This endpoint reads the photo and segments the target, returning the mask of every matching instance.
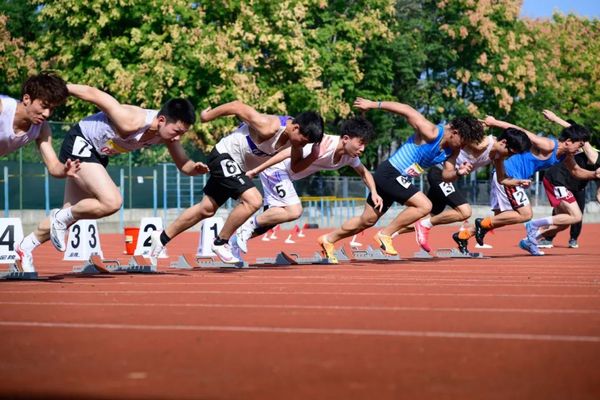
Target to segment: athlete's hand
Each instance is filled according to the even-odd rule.
[[[383,200],[376,192],[372,192],[371,194],[371,198],[374,204],[374,209],[379,210],[377,211],[381,212],[383,208]]]
[[[595,179],[600,179],[600,168],[598,168],[597,170],[596,168],[595,175]]]
[[[81,169],[80,160],[76,159],[76,160],[67,159],[64,165],[64,172],[66,177],[75,177],[77,176],[77,172]]]
[[[517,182],[518,182],[518,186],[522,186],[522,187],[526,188],[530,187],[531,183],[532,183],[530,179],[518,179]]]
[[[193,168],[193,175],[200,175],[208,173],[210,171],[207,165],[201,162],[195,162]]]
[[[377,103],[360,97],[357,97],[353,104],[354,107],[362,111],[366,111],[370,109],[375,108],[377,107]]]
[[[473,165],[470,162],[466,161],[462,163],[457,170],[458,175],[461,176],[467,175],[471,173],[473,169]]]
[[[258,172],[254,169],[252,169],[246,172],[246,176],[250,178],[251,179],[255,178],[258,174]]]
[[[201,111],[200,118],[201,122],[208,122],[212,120],[212,117],[211,119],[208,113],[213,108],[211,107],[210,106]]]
[[[494,127],[496,122],[497,122],[497,119],[492,116],[487,115],[483,120],[478,120],[488,127]]]
[[[555,121],[557,117],[555,113],[549,110],[546,109],[542,111],[543,116],[548,120],[553,122]]]

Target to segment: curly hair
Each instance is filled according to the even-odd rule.
[[[355,138],[356,137],[361,138],[364,143],[368,143],[372,139],[374,132],[373,125],[366,119],[362,117],[354,117],[343,121],[340,127],[340,134],[345,135],[351,138]]]
[[[38,99],[43,101],[54,107],[61,105],[65,102],[69,94],[64,80],[56,75],[47,73],[41,73],[37,75],[29,77],[24,83],[22,87],[22,97],[27,94],[33,100]]]
[[[478,119],[471,117],[457,117],[450,122],[450,126],[457,131],[459,135],[462,139],[464,144],[473,143],[478,144],[483,140],[484,134],[483,129],[483,125]]]

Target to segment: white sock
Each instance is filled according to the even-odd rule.
[[[530,223],[531,226],[538,229],[542,227],[548,226],[553,224],[553,217],[551,216],[549,217],[541,218],[533,220]]]
[[[24,238],[23,239],[20,244],[20,248],[26,252],[31,252],[37,247],[41,244],[40,242],[37,238],[34,233],[30,233],[29,235]]]
[[[56,214],[56,220],[57,220],[62,223],[66,226],[68,227],[71,225],[76,221],[72,214],[72,207],[70,207],[63,209],[59,210]]]
[[[260,228],[260,225],[257,220],[257,216],[253,216],[251,219],[251,224],[254,230],[255,229]]]
[[[421,225],[427,228],[431,229],[433,226],[431,222],[430,218],[427,218],[420,221]]]

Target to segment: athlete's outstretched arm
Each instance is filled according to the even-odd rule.
[[[542,113],[545,118],[550,121],[558,124],[566,128],[571,126],[571,124],[557,116],[555,113],[549,110],[543,110]]]
[[[568,154],[564,161],[565,165],[571,174],[576,178],[582,180],[587,180],[600,179],[600,167],[594,171],[589,171],[580,167],[576,162],[571,154]]]
[[[382,211],[383,205],[383,200],[378,194],[376,189],[376,185],[372,173],[362,164],[354,168],[370,191],[373,202],[376,210]]]
[[[220,117],[227,116],[236,116],[250,126],[258,135],[263,140],[268,139],[274,135],[280,123],[279,119],[275,116],[260,113],[253,108],[238,100],[220,105],[214,108],[208,107],[201,112],[201,122],[208,122]]]
[[[133,114],[137,110],[141,111],[141,108],[133,106],[120,104],[114,97],[96,88],[87,85],[73,84],[67,84],[67,89],[71,95],[94,104],[106,114],[114,125],[117,131],[125,133],[135,131],[140,128],[140,117]]]
[[[209,170],[208,167],[203,163],[190,160],[181,144],[178,140],[173,140],[166,143],[167,148],[174,162],[179,170],[188,176],[192,176],[204,174],[210,171]]]
[[[527,187],[531,185],[531,180],[527,179],[518,179],[507,176],[505,172],[504,165],[504,159],[494,159],[494,165],[496,172],[496,176],[498,183],[507,186],[520,186]]]
[[[377,108],[400,115],[406,118],[408,123],[422,136],[425,141],[429,142],[434,140],[437,138],[438,132],[436,125],[427,120],[422,114],[410,106],[402,103],[386,101],[377,102],[358,97],[354,103],[354,107],[362,111],[366,111],[370,109],[377,109]]]
[[[585,142],[583,148],[582,148],[588,160],[588,163],[594,165],[598,163],[599,153],[593,148],[589,142]]]
[[[291,158],[290,167],[293,172],[297,173],[305,169],[320,157],[319,156],[325,153],[333,140],[330,135],[323,135],[323,138],[321,142],[312,143],[312,147],[310,153],[306,156],[304,156],[304,150],[308,145],[303,147],[293,146],[291,148]]]
[[[255,177],[266,169],[290,157],[291,155],[291,148],[286,148],[268,159],[264,162],[258,166],[246,172],[246,175],[251,178]]]
[[[442,174],[442,180],[445,182],[450,182],[455,181],[458,177],[462,176],[467,175],[473,170],[473,165],[468,162],[463,162],[460,166],[456,167],[456,160],[460,151],[461,150],[457,149],[453,153],[444,163]]]
[[[555,146],[554,141],[548,138],[542,137],[535,134],[523,128],[513,124],[504,121],[498,120],[491,116],[487,116],[483,121],[485,125],[489,127],[493,127],[501,129],[514,128],[520,130],[526,134],[530,140],[533,146],[534,146],[543,152],[552,152]]]
[[[72,177],[76,175],[80,168],[80,161],[78,160],[73,161],[69,159],[63,164],[58,159],[52,146],[51,137],[51,130],[48,123],[44,122],[39,136],[36,140],[36,144],[50,175],[57,178],[64,178],[68,176]]]

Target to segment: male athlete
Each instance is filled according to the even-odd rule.
[[[70,84],[66,86],[71,95],[96,105],[102,111],[85,118],[71,128],[63,141],[59,158],[62,163],[70,158],[79,160],[81,168],[76,177],[68,177],[66,182],[63,209],[53,209],[49,218],[42,221],[35,232],[26,237],[20,247],[28,263],[32,263],[31,251],[50,238],[57,251],[66,251],[65,236],[70,225],[81,219],[96,219],[113,214],[120,209],[122,202],[120,191],[110,177],[106,169],[110,156],[154,145],[165,144],[175,163],[182,172],[188,175],[202,174],[207,172],[206,165],[191,161],[187,156],[179,140],[195,121],[194,109],[190,102],[184,99],[172,99],[166,102],[160,110],[150,110],[131,105],[120,104],[116,99],[101,90],[85,85]]]
[[[157,263],[157,258],[170,240],[202,220],[213,216],[230,197],[239,201],[227,218],[211,247],[214,253],[225,263],[236,264],[242,261],[233,254],[228,242],[235,231],[261,207],[262,196],[246,173],[282,150],[290,147],[291,163],[293,168],[306,161],[303,156],[303,147],[308,143],[314,143],[312,151],[318,153],[323,135],[324,122],[319,114],[311,111],[300,113],[295,117],[270,115],[259,113],[253,108],[239,101],[235,101],[213,108],[205,109],[201,114],[202,122],[208,122],[219,117],[233,115],[239,118],[242,122],[233,132],[220,140],[210,154],[207,162],[211,175],[204,189],[204,196],[201,202],[187,209],[162,232],[153,232],[151,236],[152,245],[150,255],[153,263]]]
[[[405,209],[385,228],[375,234],[375,239],[386,254],[396,255],[397,251],[393,248],[391,234],[415,222],[430,213],[432,205],[429,199],[410,182],[410,178],[419,176],[428,168],[440,163],[445,163],[442,175],[445,180],[451,180],[458,174],[470,173],[470,165],[461,166],[461,170],[457,171],[455,165],[459,150],[470,143],[479,143],[483,137],[483,126],[478,120],[468,117],[455,119],[445,125],[436,125],[427,120],[423,115],[408,105],[395,102],[379,102],[358,98],[353,105],[360,110],[382,109],[405,117],[410,125],[415,129],[415,133],[387,160],[380,164],[374,175],[377,193],[383,198],[383,208],[376,209],[373,197],[369,195],[362,215],[353,218],[343,224],[341,228],[320,237],[318,241],[327,257],[333,263],[338,263],[334,251],[334,243],[341,239],[351,236],[373,226],[395,201],[405,205]]]

